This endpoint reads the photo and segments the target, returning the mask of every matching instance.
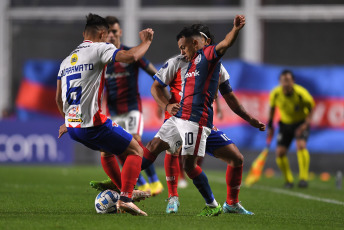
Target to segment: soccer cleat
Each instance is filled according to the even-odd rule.
[[[117,192],[120,192],[116,185],[112,182],[110,178],[107,179],[102,181],[90,181],[90,186],[95,189],[99,191],[103,191],[109,189],[113,190]]]
[[[287,182],[284,184],[284,188],[288,189],[292,189],[294,185],[293,183]]]
[[[187,187],[188,185],[187,181],[184,179],[180,179],[178,182],[178,188],[182,188],[182,189]]]
[[[247,210],[239,203],[241,202],[236,203],[232,205],[229,205],[225,202],[223,206],[223,212],[226,213],[234,213],[248,215],[254,215],[254,213]]]
[[[121,200],[118,200],[117,205],[117,209],[119,213],[123,213],[125,212],[131,214],[131,215],[148,216],[147,213],[146,213],[138,208],[134,203],[130,202],[125,202]]]
[[[298,184],[298,187],[301,188],[307,188],[308,186],[308,182],[304,180],[300,180]]]
[[[137,189],[151,194],[151,189],[149,184],[147,183],[146,183],[142,185],[137,187]]]
[[[173,197],[169,197],[166,201],[168,201],[167,207],[166,209],[166,213],[170,214],[171,213],[177,213],[178,211],[178,209],[180,205],[180,203],[178,199],[178,196],[171,196]]]
[[[151,197],[151,194],[148,192],[143,191],[134,189],[132,194],[132,198],[134,202],[138,202],[142,200],[146,200],[144,199]]]
[[[162,193],[163,189],[163,186],[161,182],[159,181],[157,181],[149,184],[151,191],[152,196],[155,196],[161,193]]]
[[[222,213],[222,209],[220,204],[216,207],[211,207],[207,206],[204,208],[203,209],[200,214],[196,215],[199,216],[206,216],[208,217],[213,216],[217,216]]]

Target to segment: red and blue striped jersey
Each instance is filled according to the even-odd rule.
[[[187,70],[184,77],[184,81],[182,86],[183,92],[180,103],[181,107],[175,116],[182,119],[199,123],[202,126],[206,126],[212,129],[213,123],[213,109],[212,105],[219,85],[219,78],[220,66],[218,62],[220,58],[216,55],[215,45],[207,46],[197,51],[193,59],[189,62]]]
[[[117,62],[111,61],[107,66],[105,77],[106,82],[107,98],[107,102],[109,110],[111,116],[113,116],[129,112],[129,111],[136,110],[142,112],[142,107],[140,95],[138,87],[138,78],[139,68],[146,70],[150,62],[147,59],[143,58],[138,61],[130,64],[126,63]],[[129,50],[130,48],[121,44],[119,50]]]

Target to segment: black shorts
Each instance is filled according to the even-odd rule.
[[[295,136],[295,132],[298,127],[305,122],[303,121],[293,124],[285,124],[280,121],[279,124],[279,132],[277,138],[277,144],[280,146],[284,146],[288,149],[290,145]],[[307,141],[307,140],[309,136],[309,132],[310,128],[309,127],[301,134],[302,135],[296,138],[299,139],[303,139]]]

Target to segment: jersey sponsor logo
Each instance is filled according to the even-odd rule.
[[[130,76],[130,73],[127,71],[125,72],[116,73],[106,74],[106,77],[104,78],[109,79],[115,79],[119,78],[128,77]]]
[[[71,57],[71,65],[75,65],[77,63],[78,59],[78,58],[77,54],[74,53]]]
[[[183,148],[185,149],[183,150],[186,150],[194,146],[188,146]]]
[[[202,56],[200,53],[195,59],[194,62],[195,66],[196,65],[199,63],[200,63]]]
[[[69,117],[68,122],[79,122],[80,123],[84,121],[80,118],[78,119],[70,118]]]
[[[192,77],[196,77],[200,75],[198,70],[196,70],[193,72],[186,73],[185,77],[187,78]]]

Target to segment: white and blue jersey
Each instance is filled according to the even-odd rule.
[[[57,79],[61,81],[63,108],[65,115],[65,123],[71,138],[81,143],[94,150],[102,150],[116,154],[121,154],[127,147],[132,139],[132,136],[115,123],[112,123],[105,115],[101,113],[101,102],[105,79],[104,74],[106,64],[115,59],[118,49],[112,44],[101,42],[84,41],[66,58],[62,61]]]

